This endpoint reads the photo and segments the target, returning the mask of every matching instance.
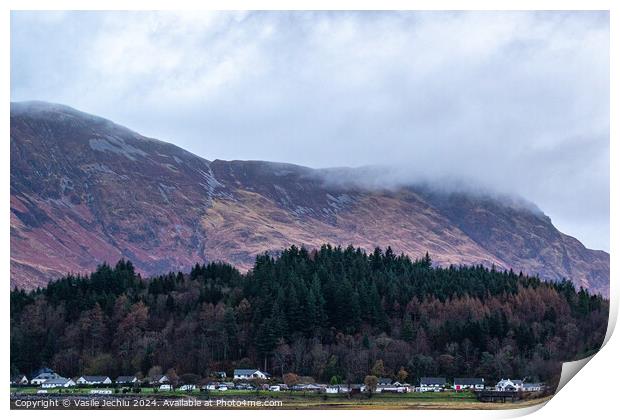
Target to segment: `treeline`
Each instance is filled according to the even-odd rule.
[[[174,273],[149,279],[140,278],[129,261],[120,261],[113,267],[104,264],[89,276],[67,276],[33,292],[11,291],[11,372],[29,373],[46,365],[65,375],[102,374],[113,376],[172,369],[177,373],[205,376],[210,372],[247,367],[263,368],[278,376],[291,371],[324,382],[336,377],[348,382],[360,382],[370,373],[385,376],[407,376],[409,381],[425,376],[505,378],[513,377],[554,382],[559,377],[561,362],[586,356],[600,348],[606,331],[609,301],[576,288],[567,280],[549,284],[533,277],[476,266],[434,268],[428,255],[418,260],[377,249],[371,255],[353,247],[343,248],[326,245],[313,252],[291,246],[276,257],[265,254],[257,257],[253,269],[244,275],[228,264],[216,263],[195,266],[190,273]]]

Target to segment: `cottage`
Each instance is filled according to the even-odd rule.
[[[170,382],[169,378],[165,375],[156,375],[150,378],[150,383],[156,385],[167,384]]]
[[[428,391],[438,392],[443,390],[447,382],[445,378],[441,377],[421,377],[420,382],[420,386],[419,388],[420,392],[430,392]]]
[[[292,390],[299,391],[315,392],[319,392],[327,388],[327,386],[326,385],[314,384],[297,384],[292,387]]]
[[[235,380],[254,379],[269,379],[270,375],[257,369],[235,369],[233,377]]]
[[[16,386],[27,385],[29,382],[26,376],[24,375],[17,375],[12,378],[11,377],[10,385]]]
[[[377,392],[398,393],[404,393],[411,392],[411,388],[410,384],[405,383],[401,383],[397,381],[393,382],[389,381],[392,383],[380,385],[377,386]]]
[[[116,378],[115,383],[121,385],[133,385],[137,383],[139,379],[135,376],[120,376]]]
[[[32,385],[42,385],[45,381],[56,379],[61,377],[53,371],[46,371],[38,374],[34,377],[33,378],[30,382]]]
[[[453,389],[457,391],[469,389],[474,390],[484,390],[484,378],[454,378],[454,382]]]
[[[350,387],[346,385],[338,384],[334,385],[329,385],[325,387],[325,392],[328,394],[350,393]]]
[[[523,391],[523,381],[521,380],[502,379],[496,384],[495,389],[497,391],[510,392],[519,391]]]
[[[546,386],[545,385],[544,383],[523,383],[523,391],[528,392],[536,392],[544,390]]]
[[[112,384],[112,382],[110,378],[106,376],[80,376],[76,381],[77,384],[82,385],[108,385]]]
[[[59,378],[50,379],[42,383],[42,388],[66,388],[75,386],[77,384],[73,380],[68,378],[58,377]]]

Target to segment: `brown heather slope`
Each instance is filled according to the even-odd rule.
[[[586,249],[579,241],[559,232],[545,215],[534,207],[510,200],[460,193],[438,193],[422,187],[370,191],[353,185],[326,183],[323,171],[285,164],[250,161],[207,161],[168,143],[146,138],[108,121],[63,106],[37,102],[11,104],[11,286],[33,288],[68,272],[88,272],[102,262],[128,258],[146,275],[186,269],[198,262],[221,260],[249,269],[257,253],[276,251],[292,244],[314,247],[327,243],[359,246],[368,250],[388,246],[417,258],[428,251],[438,265],[483,263],[530,273],[552,280],[564,277],[607,296],[609,292],[609,254]],[[339,169],[354,178],[360,170]]]

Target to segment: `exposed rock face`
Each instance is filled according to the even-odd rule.
[[[276,251],[292,244],[314,247],[326,243],[359,246],[368,250],[388,246],[417,258],[428,251],[437,265],[482,263],[522,271],[553,280],[564,277],[607,296],[609,292],[609,253],[587,249],[577,240],[558,231],[548,217],[531,205],[464,193],[439,193],[425,187],[411,187],[394,190],[368,190],[358,186],[327,182],[323,171],[293,165],[251,161],[207,161],[171,144],[144,137],[112,122],[59,105],[34,102],[11,104],[11,286],[33,288],[68,272],[88,272],[104,261],[114,262],[122,257],[130,259],[146,275],[187,269],[199,261],[222,260],[250,269],[257,252]],[[356,170],[340,169],[354,178]]]

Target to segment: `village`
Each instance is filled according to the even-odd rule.
[[[258,369],[235,369],[230,376],[224,371],[214,372],[207,378],[183,377],[179,378],[161,374],[143,378],[133,375],[120,376],[113,378],[104,375],[96,376],[85,375],[73,378],[66,378],[48,368],[42,368],[29,379],[26,375],[17,375],[11,379],[11,393],[52,394],[65,393],[94,395],[162,393],[169,395],[186,395],[197,393],[215,394],[261,392],[266,391],[272,393],[286,392],[298,394],[340,394],[345,397],[357,394],[404,394],[409,393],[468,392],[475,393],[480,401],[496,402],[515,401],[518,395],[526,393],[541,393],[549,389],[544,383],[526,382],[521,379],[502,379],[491,385],[485,382],[484,378],[455,378],[451,381],[444,377],[423,377],[415,384],[388,378],[366,377],[364,383],[349,384],[341,383],[320,383],[310,382],[293,374],[286,374],[281,377],[275,377]]]

